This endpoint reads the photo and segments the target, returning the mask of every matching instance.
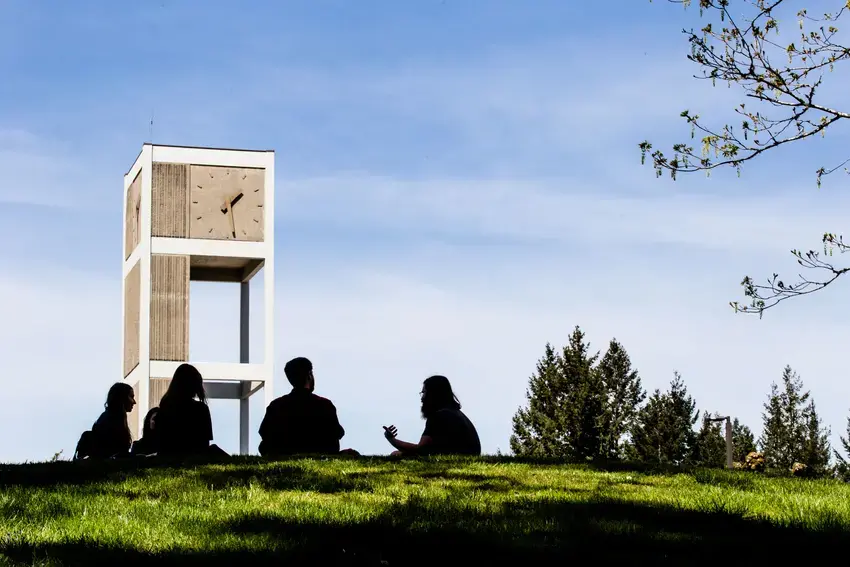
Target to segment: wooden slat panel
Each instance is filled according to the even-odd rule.
[[[189,169],[188,165],[178,164],[154,163],[152,177],[152,236],[185,238],[189,236]]]
[[[141,289],[140,272],[140,265],[138,261],[125,278],[124,285],[125,302],[124,309],[124,363],[123,368],[125,377],[140,363],[140,293]]]
[[[131,433],[132,439],[136,440],[140,437],[139,426],[139,405],[138,405],[140,393],[140,385],[137,381],[133,386],[134,395],[137,402],[129,414],[128,418],[128,422]]]
[[[140,215],[140,206],[142,173],[140,170],[136,177],[127,190],[127,197],[125,213],[125,260],[129,257],[132,252],[140,242],[140,227],[139,223]]]
[[[171,380],[170,378],[151,378],[150,387],[150,408],[158,407],[163,396],[166,392],[170,384]]]
[[[165,361],[188,361],[189,344],[189,256],[153,254],[151,258],[151,308],[150,359]]]

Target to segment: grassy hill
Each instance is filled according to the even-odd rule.
[[[276,462],[241,457],[225,464],[195,463],[180,468],[143,459],[108,463],[54,463],[0,466],[0,564],[22,565],[163,564],[257,564],[365,565],[546,564],[581,558],[596,564],[695,564],[716,563],[760,565],[767,559],[845,557],[850,550],[850,487],[837,482],[766,478],[750,472],[710,471],[670,474],[601,470],[585,466],[522,462],[509,459],[443,459],[404,461],[379,458],[302,459]]]

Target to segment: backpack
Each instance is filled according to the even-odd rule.
[[[80,460],[88,458],[92,456],[93,442],[93,432],[90,430],[83,432],[76,446],[73,460]]]

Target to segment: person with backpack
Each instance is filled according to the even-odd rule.
[[[75,459],[92,458],[98,458],[102,459],[128,456],[132,442],[132,436],[129,428],[127,415],[136,404],[134,389],[128,384],[119,382],[112,385],[108,391],[104,411],[93,425],[90,431],[86,431],[81,437],[75,453]]]

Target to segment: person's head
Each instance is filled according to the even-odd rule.
[[[206,396],[203,384],[203,379],[199,371],[192,364],[184,363],[179,366],[175,371],[169,386],[159,405],[183,401],[188,401],[196,398],[202,402],[206,403]]]
[[[461,409],[461,404],[453,392],[450,382],[445,376],[439,375],[435,375],[426,379],[423,383],[421,394],[421,410],[422,416],[426,419],[438,411],[444,409]]]
[[[133,388],[128,384],[121,382],[117,382],[110,387],[104,407],[108,410],[112,411],[129,413],[136,404],[135,396]]]
[[[298,389],[304,388],[311,392],[313,391],[315,384],[313,373],[313,367],[311,361],[304,357],[298,357],[287,362],[284,368],[284,372],[292,387]]]
[[[147,437],[151,436],[155,428],[155,420],[158,409],[156,406],[147,413],[144,419],[143,426],[143,437]]]

